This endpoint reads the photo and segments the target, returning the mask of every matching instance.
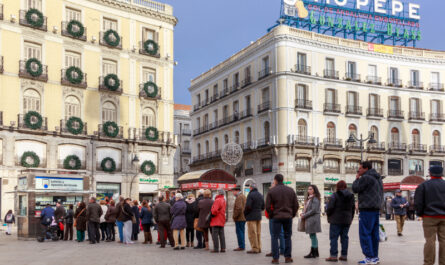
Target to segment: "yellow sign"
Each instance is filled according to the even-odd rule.
[[[391,54],[395,53],[394,52],[394,50],[392,46],[381,45],[377,44],[368,43],[368,51],[372,51],[380,53]]]

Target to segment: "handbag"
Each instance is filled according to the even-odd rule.
[[[304,219],[300,217],[299,219],[298,217],[298,226],[297,230],[300,232],[305,232],[305,219]]]
[[[203,232],[203,228],[202,230],[199,226],[198,228],[199,219],[197,218],[195,218],[194,221],[194,229],[197,231]]]
[[[76,227],[77,227],[77,218],[85,211],[85,207],[77,216],[74,221],[73,226]]]
[[[206,217],[206,225],[209,226],[210,226],[211,220],[213,216],[211,212],[209,212],[209,213]]]

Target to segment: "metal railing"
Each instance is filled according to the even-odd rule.
[[[230,93],[233,93],[239,90],[240,86],[240,83],[239,82],[235,82],[230,88]]]
[[[219,98],[218,92],[217,91],[215,95],[214,93],[214,95],[210,97],[210,103],[216,102]]]
[[[402,80],[398,79],[394,79],[390,78],[387,81],[387,86],[398,87],[403,87],[403,85]]]
[[[362,115],[363,111],[362,113],[362,108],[361,106],[353,105],[347,105],[346,108],[346,114],[353,115]]]
[[[444,84],[442,83],[429,83],[429,90],[434,91],[442,91],[443,93],[444,89]]]
[[[158,46],[158,50],[156,54],[151,54],[146,51],[144,46],[144,42],[140,41],[139,44],[139,53],[143,55],[152,56],[150,57],[160,58],[160,50]]]
[[[390,149],[394,151],[401,151],[405,152],[406,151],[407,145],[404,143],[390,142],[392,143],[388,143],[388,149]]]
[[[368,143],[367,147],[368,147],[369,150],[374,151],[372,150],[377,151],[382,151],[386,150],[386,146],[385,142],[379,142],[372,144]]]
[[[303,99],[296,99],[295,102],[295,106],[297,109],[301,109],[312,110],[312,101]]]
[[[148,127],[142,127],[142,128],[138,130],[136,135],[136,139],[142,141],[146,141],[150,142],[168,144],[173,143],[174,139],[172,138],[174,137],[173,133],[170,132],[158,131],[158,139],[155,141],[151,141],[146,138],[146,131]]]
[[[63,85],[76,87],[81,88],[87,88],[87,74],[85,73],[83,73],[83,77],[80,83],[73,83],[69,81],[66,75],[66,73],[67,69],[62,69],[61,72],[61,84]],[[76,74],[76,72],[73,72],[73,74]],[[76,78],[75,76],[74,78]]]
[[[403,175],[403,169],[398,169],[388,168],[388,175],[394,176]]]
[[[345,79],[347,81],[361,82],[361,75],[359,74],[354,73],[346,72],[344,80]]]
[[[260,80],[270,75],[271,74],[271,70],[270,67],[267,67],[265,68],[258,73],[258,80]]]
[[[103,31],[101,31],[99,35],[99,43],[100,45],[105,46],[109,48],[120,49],[122,49],[123,37],[124,36],[119,35],[119,39],[120,38],[119,42],[116,46],[112,46],[107,43],[104,38],[105,32]],[[109,35],[112,36],[113,36],[113,34]]]
[[[383,109],[379,108],[368,108],[367,111],[367,116],[370,117],[381,117],[385,116],[383,114]]]
[[[67,120],[63,119],[61,119],[60,122],[60,133],[63,133],[72,134],[68,129],[67,125]],[[77,134],[78,135],[86,136],[88,134],[87,131],[87,123],[85,122],[83,122],[83,129],[81,133]],[[74,123],[73,126],[74,129],[78,129],[79,124]]]
[[[118,139],[123,139],[123,128],[122,126],[118,126],[118,133],[116,137],[108,137],[105,133],[103,129],[103,124],[99,124],[97,133],[99,137],[107,138]]]
[[[119,86],[115,91],[111,90],[105,86],[104,81],[105,77],[104,76],[100,76],[99,79],[99,90],[102,91],[110,92],[120,94],[124,93],[123,92],[123,80],[119,80]]]
[[[324,78],[335,79],[339,79],[339,71],[326,69],[324,71]]]
[[[341,113],[341,108],[340,104],[324,103],[324,112],[339,113]]]
[[[263,103],[258,105],[258,113],[260,113],[265,111],[270,110],[270,101],[265,101],[267,102],[263,102]]]
[[[430,151],[436,153],[445,153],[445,146],[443,145],[431,145],[430,147]]]
[[[296,135],[294,139],[294,144],[299,145],[310,146],[314,146],[315,144],[316,138],[314,137],[306,136],[302,136]]]
[[[243,88],[251,84],[252,84],[252,80],[251,76],[248,76],[243,79],[245,80],[242,80],[241,84],[241,88]]]
[[[43,19],[44,20],[42,26],[38,27],[35,26],[29,23],[26,18],[26,13],[27,15],[28,10],[20,10],[19,13],[19,23],[20,25],[29,27],[40,30],[45,31],[47,31],[47,17],[45,16],[44,15]],[[32,16],[32,19],[38,19],[38,17],[34,16]]]
[[[229,88],[224,88],[226,89],[223,89],[220,93],[219,97],[220,99],[226,97],[229,93]]]
[[[188,136],[191,136],[192,134],[191,129],[182,129],[182,133],[181,131],[182,135]]]
[[[239,116],[239,119],[243,119],[249,117],[253,115],[252,109],[251,108],[247,108],[247,109],[242,111]]]
[[[18,115],[18,128],[21,129],[28,129],[33,130],[35,129],[32,129],[26,125],[25,120],[25,115],[19,114]],[[41,128],[35,130],[36,131],[47,131],[48,129],[48,124],[47,119],[46,117],[42,117],[42,124]]]
[[[424,89],[423,82],[415,81],[410,81],[409,80],[408,85],[407,87],[413,89],[417,89],[422,90]]]
[[[430,121],[434,121],[445,122],[445,114],[441,113],[430,113]]]
[[[342,148],[343,146],[342,140],[341,139],[333,138],[325,138],[323,142],[323,145],[326,147],[337,147]]]
[[[189,148],[181,148],[181,153],[184,154],[191,154],[191,149]]]
[[[61,32],[62,36],[64,36],[80,40],[85,41],[87,40],[87,29],[84,25],[84,31],[82,35],[78,37],[72,35],[68,32],[67,27],[70,22],[71,21],[65,21],[61,22]]]
[[[311,67],[303,64],[296,64],[294,69],[293,70],[294,72],[307,75],[311,75]]]
[[[241,146],[243,150],[243,151],[247,151],[252,149],[254,148],[253,143],[252,141],[248,141],[244,143]]]
[[[372,76],[368,75],[366,78],[366,83],[371,84],[382,85],[382,78],[377,76]]]
[[[427,150],[427,145],[423,144],[411,144],[408,146],[408,150],[414,152],[425,152],[426,154]]]
[[[143,83],[139,85],[139,90],[140,88],[139,95],[139,96],[144,98],[151,99],[161,99],[162,97],[161,91],[162,91],[161,87],[158,86],[157,89],[158,89],[157,91],[157,95],[154,97],[149,97],[144,89],[144,85],[146,85]]]
[[[42,65],[42,73],[38,76],[34,76],[29,73],[26,68],[26,65],[27,61],[21,60],[19,62],[19,77],[46,82],[48,81],[48,66],[46,65]],[[31,68],[37,67],[37,65],[35,64],[31,64]],[[34,69],[32,70],[36,70],[38,69]]]
[[[272,145],[271,144],[271,142],[269,137],[265,137],[267,138],[263,138],[259,140],[258,141],[258,147],[263,147]]]
[[[398,110],[389,110],[388,113],[388,118],[399,119],[404,119],[404,111]]]
[[[409,120],[425,120],[425,114],[424,112],[410,111],[409,114]]]

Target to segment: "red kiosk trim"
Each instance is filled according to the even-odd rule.
[[[206,170],[190,172],[182,176],[178,179],[178,183],[180,186],[181,190],[188,190],[207,189],[216,190],[221,188],[225,190],[230,190],[236,186],[236,180],[234,176],[227,172],[223,170],[219,169],[213,169],[209,170]]]

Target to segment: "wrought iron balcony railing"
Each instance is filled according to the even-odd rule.
[[[431,145],[430,147],[430,151],[434,153],[438,153],[445,154],[445,146],[443,145]]]
[[[271,70],[270,67],[267,67],[265,68],[258,73],[258,80],[260,80],[270,75],[271,74]]]
[[[38,129],[33,129],[29,127],[28,126],[25,121],[25,115],[19,114],[18,117],[18,128],[21,129],[27,129],[37,131],[48,131],[48,124],[47,119],[46,117],[42,117],[42,124],[40,128]],[[34,117],[30,118],[33,119],[36,117]],[[33,122],[32,120],[30,121]]]
[[[161,99],[162,97],[162,93],[161,95],[162,90],[161,87],[158,86],[157,88],[157,92],[155,96],[153,98],[152,96],[147,94],[144,88],[145,84],[143,83],[139,85],[140,92],[139,90],[139,96],[148,99]],[[150,94],[150,91],[149,92]]]
[[[311,75],[311,67],[306,65],[300,64],[296,64],[294,69],[293,70],[294,72],[307,75]]]
[[[294,143],[295,145],[312,146],[316,145],[315,144],[316,139],[315,137],[305,136],[296,135],[294,139],[293,137]]]
[[[388,118],[391,119],[404,119],[404,111],[398,110],[389,110],[388,113]]]
[[[333,147],[342,148],[343,146],[342,140],[341,139],[333,138],[325,138],[323,142],[324,147]]]
[[[404,143],[392,142],[390,143],[388,143],[388,149],[395,151],[401,151],[405,152],[407,147],[408,146]]]
[[[68,78],[66,74],[67,69],[62,69],[61,72],[61,84],[67,86],[71,86],[81,88],[87,88],[87,75],[86,73],[82,73],[83,75],[82,79],[80,82],[76,83],[74,83],[68,80]],[[73,78],[77,78],[78,77],[76,72],[73,71],[72,74],[73,76],[74,74]]]
[[[325,69],[324,72],[324,78],[335,79],[339,79],[339,72],[334,70]]]
[[[444,84],[442,83],[429,83],[429,90],[434,91],[439,91],[443,92],[444,90]]]
[[[43,16],[43,23],[40,25],[42,26],[35,26],[34,24],[28,23],[30,22],[26,19],[26,15],[29,10],[20,10],[19,13],[19,24],[23,26],[29,27],[43,31],[47,31],[47,17],[45,16]],[[32,16],[31,14],[31,20],[37,22],[38,22],[39,18],[37,14],[33,14]]]
[[[413,89],[423,90],[424,89],[423,82],[415,81],[409,81],[407,87]]]
[[[121,94],[123,93],[123,80],[119,80],[119,86],[117,89],[113,90],[109,89],[105,84],[105,78],[104,76],[100,76],[99,79],[99,90],[102,91],[114,93]],[[110,85],[114,85],[115,84],[113,79],[110,79],[110,81],[108,81],[113,83]]]
[[[430,121],[443,122],[445,122],[445,114],[441,113],[430,113]]]
[[[270,101],[265,101],[267,102],[263,102],[263,103],[258,105],[258,113],[260,113],[265,111],[270,110]]]
[[[409,114],[409,120],[425,120],[425,114],[424,112],[410,111]]]
[[[346,115],[361,115],[363,114],[362,109],[362,107],[361,106],[353,105],[347,105],[346,108]]]
[[[298,109],[312,110],[312,101],[303,99],[296,99],[295,102],[295,107]]]
[[[354,73],[346,72],[344,80],[345,79],[347,81],[361,82],[361,75],[359,74]]]
[[[403,85],[402,80],[398,79],[389,78],[387,81],[387,86],[396,87],[403,87]]]
[[[46,65],[42,65],[42,73],[39,75],[33,75],[29,72],[28,71],[26,67],[27,63],[27,61],[21,60],[19,62],[19,77],[35,80],[45,82],[49,81],[48,80],[48,66]],[[39,67],[37,63],[32,63],[31,62],[30,67],[32,71],[37,71]]]
[[[382,78],[377,76],[372,76],[368,75],[366,78],[366,83],[370,84],[381,85],[382,85]]]
[[[427,151],[427,145],[423,144],[411,144],[408,146],[408,150],[412,152],[417,152],[426,153]]]
[[[105,34],[106,32],[101,31],[99,35],[99,44],[103,46],[105,46],[109,48],[120,49],[122,49],[123,38],[120,34],[119,37],[119,41],[117,45],[113,46],[109,44],[105,41]],[[113,34],[109,34],[110,38],[112,38],[111,41],[116,41],[116,40]]]
[[[117,137],[110,137],[106,135],[104,131],[103,124],[99,124],[98,127],[97,135],[101,138],[106,138],[119,139],[123,139],[123,128],[122,126],[118,126],[118,132],[116,136]]]
[[[367,146],[370,151],[382,151],[386,150],[386,146],[385,142],[376,142],[378,143],[370,144],[368,142]]]
[[[82,35],[80,36],[74,36],[68,32],[67,25],[72,21],[64,21],[62,22],[61,23],[61,32],[62,36],[64,36],[80,40],[85,41],[87,40],[87,29],[84,25],[84,30]],[[76,30],[81,30],[77,27],[78,26],[74,24],[72,27],[75,32],[79,32]]]
[[[157,54],[152,54],[146,51],[144,45],[145,42],[140,41],[139,44],[139,54],[150,56],[157,58],[160,58],[160,50],[158,46],[158,49],[156,53]]]
[[[251,84],[252,84],[252,80],[251,76],[246,76],[244,80],[242,80],[241,84],[241,88],[243,88]]]
[[[68,128],[67,125],[67,121],[66,119],[62,119],[61,121],[60,119],[60,133],[73,134]],[[75,135],[85,136],[88,134],[87,131],[87,123],[85,122],[83,122],[83,127],[82,131],[78,134]],[[79,125],[80,124],[73,123],[72,125],[75,130],[77,130],[80,128]]]
[[[324,112],[335,113],[341,113],[341,108],[340,104],[326,103],[324,103]]]
[[[367,116],[370,117],[375,117],[382,118],[384,116],[383,113],[383,109],[379,108],[368,108],[367,111]]]

